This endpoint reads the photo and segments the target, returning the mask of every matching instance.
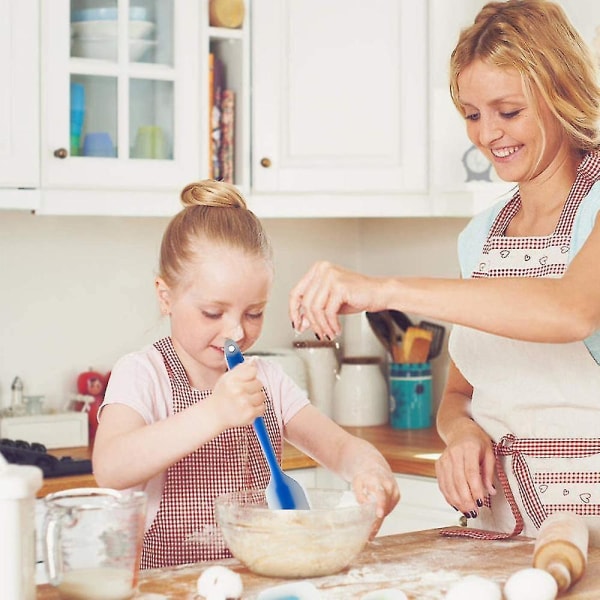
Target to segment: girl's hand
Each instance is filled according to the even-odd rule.
[[[257,377],[257,367],[250,361],[246,361],[223,374],[216,383],[212,395],[207,400],[216,417],[222,431],[229,428],[249,425],[258,417],[263,415],[265,411],[265,397],[262,383]]]
[[[393,509],[397,504],[400,498],[400,492],[396,481],[391,471],[380,466],[375,466],[371,468],[357,473],[352,480],[352,488],[358,501],[362,503],[375,499],[376,503],[376,519],[372,528],[369,539],[373,539],[377,533],[384,519]]]
[[[448,443],[446,448],[436,463],[436,473],[440,490],[449,504],[467,516],[472,518],[476,517],[485,497],[496,493],[493,483],[495,464],[495,459],[491,440],[483,430],[471,420],[465,420],[465,424]]]
[[[341,328],[338,315],[359,312],[366,310],[376,311],[386,308],[381,288],[382,280],[362,275],[342,268],[325,261],[321,261],[314,264],[292,290],[289,299],[289,309],[291,320],[296,331],[301,333],[310,327],[319,337],[333,339],[341,333]]]

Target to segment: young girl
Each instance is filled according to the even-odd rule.
[[[476,529],[466,533],[479,537],[535,536],[544,519],[555,511],[572,511],[586,517],[592,544],[600,545],[600,407],[600,150],[600,91],[594,58],[558,4],[543,0],[509,0],[485,4],[471,26],[462,31],[450,62],[451,96],[466,124],[468,137],[493,165],[500,179],[517,183],[514,194],[473,219],[459,238],[459,257],[463,279],[373,278],[322,262],[314,266],[295,287],[290,298],[290,316],[300,331],[310,327],[321,337],[339,334],[338,313],[390,308],[422,314],[454,323],[449,345],[451,361],[445,392],[437,415],[437,429],[448,446],[435,466],[439,484],[447,502],[475,520]]]
[[[279,462],[284,438],[324,466],[350,482],[359,501],[377,498],[377,528],[399,500],[397,485],[387,462],[373,446],[345,432],[310,404],[306,396],[278,366],[255,357],[227,372],[223,348],[226,337],[235,340],[244,353],[259,339],[273,278],[271,248],[263,228],[233,185],[208,180],[186,186],[180,197],[185,208],[172,219],[163,236],[156,290],[162,314],[170,316],[171,335],[138,352],[126,355],[114,365],[103,403],[93,453],[94,474],[99,485],[118,489],[131,488],[146,490],[149,498],[147,524],[140,567],[152,568],[231,557],[223,544],[214,521],[214,499],[221,494],[242,489],[265,488],[271,475],[251,425],[256,417],[263,416]]]

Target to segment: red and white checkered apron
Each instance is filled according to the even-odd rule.
[[[154,568],[227,558],[232,556],[225,546],[214,517],[214,499],[221,494],[246,489],[266,489],[270,475],[269,469],[252,426],[228,429],[200,448],[168,468],[162,496],[156,517],[144,537],[141,564],[142,569]],[[153,345],[161,352],[170,379],[173,396],[173,409],[176,413],[198,402],[202,402],[211,394],[210,390],[199,391],[190,387],[186,373],[173,347],[171,340],[168,336]],[[278,460],[281,461],[282,438],[274,408],[265,388],[266,408],[264,420]]]
[[[600,370],[581,342],[570,344],[546,344],[517,341],[455,325],[452,332],[451,352],[456,365],[474,388],[472,404],[473,415],[494,441],[498,495],[486,499],[478,517],[486,528],[451,528],[442,531],[443,535],[473,537],[483,539],[504,539],[522,533],[533,536],[548,515],[556,511],[571,510],[588,517],[596,538],[600,539],[600,440]],[[522,205],[518,192],[498,215],[491,228],[473,277],[561,277],[567,268],[573,223],[579,204],[600,176],[600,158],[593,152],[582,161],[554,233],[544,237],[506,237],[503,233]]]

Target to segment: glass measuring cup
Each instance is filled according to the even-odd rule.
[[[47,511],[43,531],[46,569],[50,583],[56,586],[62,598],[73,600],[121,600],[133,597],[137,586],[146,510],[146,494],[142,492],[125,493],[105,488],[80,488],[49,494],[44,500]]]

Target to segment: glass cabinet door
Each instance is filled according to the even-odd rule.
[[[114,77],[71,73],[70,92],[70,151],[72,156],[172,160],[173,119],[174,107],[173,81],[153,79],[150,73],[144,78],[132,76],[136,71],[127,67],[132,63],[160,65],[173,69],[173,0],[136,0],[135,4],[120,8],[117,1],[83,0],[70,0],[70,57],[84,63],[89,61],[97,64],[110,63],[117,71]],[[119,124],[128,120],[129,126],[122,131]],[[119,116],[119,109],[126,110],[127,114]]]
[[[47,51],[45,74],[47,96],[43,127],[46,131],[47,156],[42,160],[45,182],[50,185],[90,184],[102,187],[129,187],[132,183],[140,187],[167,187],[171,180],[179,186],[195,173],[200,149],[196,139],[196,151],[184,138],[190,134],[185,124],[193,125],[198,120],[193,111],[198,94],[191,75],[199,75],[200,51],[199,35],[200,23],[198,3],[169,0],[55,0],[41,5],[49,18],[45,26],[42,20],[42,40]],[[107,178],[106,166],[111,168],[111,178]],[[185,52],[181,40],[186,40],[187,48]]]

